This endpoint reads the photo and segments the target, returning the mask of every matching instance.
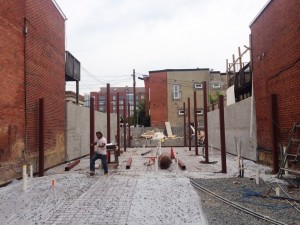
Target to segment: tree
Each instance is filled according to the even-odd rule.
[[[150,116],[147,116],[146,113],[146,102],[144,98],[141,102],[140,100],[137,111],[137,121],[138,125],[143,125],[145,127],[150,127]]]
[[[215,93],[209,94],[208,98],[209,96],[209,104],[215,104],[218,100],[219,96],[222,95],[221,91],[217,90]]]

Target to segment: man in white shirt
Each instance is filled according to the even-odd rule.
[[[98,131],[97,130],[96,135],[98,139],[95,143],[91,144],[91,146],[97,145],[97,148],[90,162],[90,176],[95,175],[95,162],[98,158],[99,159],[101,160],[104,172],[104,174],[108,174],[108,168],[106,160],[107,160],[107,152],[106,147],[107,141],[105,137],[103,137],[102,132]]]

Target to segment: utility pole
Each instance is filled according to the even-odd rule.
[[[133,69],[133,90],[134,94],[133,92],[134,104],[134,117],[133,115],[134,119],[134,127],[136,127],[136,121],[137,123],[136,118],[136,88],[135,73],[135,69]]]

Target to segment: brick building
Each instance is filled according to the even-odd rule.
[[[39,109],[39,99],[43,97],[44,101],[45,161],[45,168],[48,168],[64,161],[64,122],[65,82],[65,17],[56,4],[54,0],[37,0],[33,1],[25,0],[12,0],[10,1],[1,1],[0,8],[0,47],[1,51],[0,58],[0,78],[1,76],[0,89],[2,90],[0,104],[0,170],[1,176],[0,183],[4,183],[21,175],[21,167],[24,162],[33,164],[34,168],[34,172],[37,172],[38,162],[39,138],[38,123]]]
[[[273,0],[268,3],[257,17],[253,21],[250,26],[251,30],[252,41],[253,79],[254,93],[256,105],[257,123],[257,137],[259,153],[259,160],[263,162],[271,163],[272,159],[272,150],[274,150],[273,142],[278,136],[278,143],[282,146],[286,146],[291,129],[294,122],[300,122],[300,109],[299,105],[300,93],[300,23],[300,0],[291,0],[287,1],[281,0]],[[275,111],[272,103],[272,95],[276,97]]]
[[[149,76],[144,78],[146,93],[146,108],[151,118],[151,126],[164,129],[166,120],[170,122],[172,126],[182,126],[184,122],[184,117],[183,102],[185,102],[186,112],[187,114],[188,102],[188,98],[190,98],[190,104],[191,118],[194,118],[193,114],[194,108],[194,91],[196,91],[197,99],[197,107],[198,123],[203,124],[203,93],[202,82],[206,80],[207,86],[207,93],[213,95],[217,90],[224,94],[226,89],[226,75],[216,71],[211,71],[207,69],[170,69],[153,71],[149,71]],[[194,122],[194,119],[190,120]]]
[[[123,115],[123,100],[125,99],[127,105],[129,101],[130,107],[130,114],[133,115],[134,108],[134,104],[133,87],[129,87],[125,86],[127,87],[110,87],[110,100],[109,100],[111,104],[110,109],[111,113],[116,113],[117,111],[117,93],[119,93],[119,97],[120,115]],[[102,112],[107,112],[107,104],[106,106],[107,98],[107,88],[105,87],[101,87],[99,92],[91,92],[89,97],[93,97],[95,100],[95,110]],[[143,87],[136,87],[136,107],[138,107],[140,101],[144,100],[145,98],[145,88]],[[127,110],[126,113],[128,112]]]

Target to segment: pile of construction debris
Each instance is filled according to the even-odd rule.
[[[140,136],[147,139],[159,140],[164,139],[167,137],[161,132],[156,132],[153,130],[149,130],[147,131]]]

